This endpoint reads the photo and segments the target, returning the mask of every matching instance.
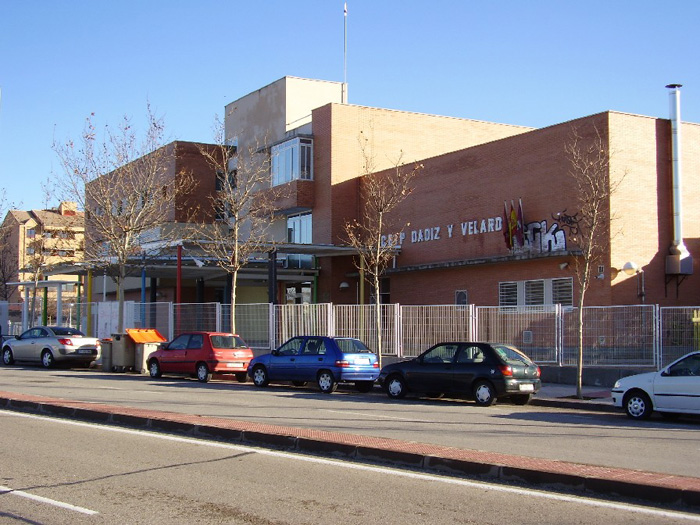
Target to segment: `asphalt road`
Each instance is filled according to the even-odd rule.
[[[146,376],[110,374],[84,370],[46,370],[30,367],[1,367],[0,372],[0,389],[13,392],[217,417],[303,428],[313,428],[517,455],[698,477],[697,463],[687,459],[697,457],[700,446],[698,420],[634,422],[623,415],[533,406],[522,407],[504,403],[482,409],[467,401],[411,399],[391,401],[379,389],[370,394],[358,394],[348,387],[330,395],[320,394],[315,387],[298,388],[287,385],[273,385],[265,389],[258,389],[251,385],[219,380],[205,385],[189,379],[169,378],[154,380]]]
[[[0,497],[0,523],[35,523],[58,524],[95,523],[221,523],[269,525],[320,523],[385,524],[427,523],[436,524],[581,524],[600,523],[633,524],[700,523],[700,516],[511,487],[415,473],[212,442],[203,441],[9,412],[0,411],[0,445],[3,451]]]

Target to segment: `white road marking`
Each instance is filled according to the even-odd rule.
[[[42,503],[89,515],[93,515],[100,514],[96,511],[82,507],[39,496],[23,491],[17,490],[4,486],[0,485],[0,494],[9,494],[21,497]]]
[[[236,445],[193,438],[189,438],[136,430],[107,426],[95,423],[87,423],[61,419],[56,419],[43,416],[0,410],[0,414],[37,419],[88,428],[97,428],[107,431],[163,440],[251,453],[337,467],[421,480],[539,498],[544,499],[636,513],[642,515],[685,520],[700,523],[700,515],[671,511],[667,511],[639,505],[633,505],[593,499],[588,497],[570,496],[531,489],[513,487],[494,483],[473,481],[436,475],[418,473],[390,468],[359,464],[264,449],[241,445]]]

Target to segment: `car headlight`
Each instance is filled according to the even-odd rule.
[[[617,389],[620,388],[620,380],[617,380],[614,384],[613,389]]]

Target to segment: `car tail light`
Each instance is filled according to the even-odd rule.
[[[335,362],[335,366],[341,368],[345,368],[350,367],[350,363],[348,361],[344,360],[338,360],[336,361]]]
[[[499,365],[499,368],[503,376],[513,376],[513,371],[511,366],[507,365]]]
[[[536,373],[536,377],[541,377],[541,370],[539,366],[537,366]]]
[[[374,367],[372,368],[379,368],[379,364],[378,362],[374,362],[372,366]]]
[[[73,341],[71,339],[67,338],[58,338],[58,342],[63,345],[66,346],[71,346],[73,345]]]

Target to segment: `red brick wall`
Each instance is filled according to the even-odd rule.
[[[592,280],[586,299],[588,305],[635,304],[641,301],[637,296],[637,279],[617,272],[627,260],[633,260],[645,269],[646,303],[693,305],[700,300],[700,275],[689,276],[680,287],[677,299],[675,284],[666,285],[664,262],[671,241],[669,121],[616,113],[603,113],[423,160],[424,168],[414,182],[414,191],[394,213],[395,231],[403,229],[406,236],[397,263],[397,269],[442,263],[443,268],[391,273],[391,301],[406,304],[453,304],[455,290],[467,289],[471,304],[498,305],[498,282],[574,277],[574,295],[579,292],[572,259],[555,252],[552,257],[529,260],[511,254],[505,244],[503,232],[470,233],[469,224],[503,216],[504,201],[517,203],[522,199],[525,224],[545,220],[547,229],[554,226],[557,212],[574,214],[577,210],[575,185],[568,173],[570,167],[564,149],[574,126],[590,141],[597,131],[610,143],[612,181],[622,180],[609,209],[615,219],[602,231],[600,241],[605,248],[603,278]],[[700,190],[695,183],[699,169],[700,125],[684,125],[684,150],[684,236],[695,261],[697,275],[700,256],[700,212],[697,205]],[[333,203],[331,220],[320,226],[324,234],[335,233],[359,205],[349,196],[358,190],[349,183],[333,184],[334,192],[342,194],[341,207]],[[577,248],[575,237],[561,224],[558,229],[565,233],[567,250]],[[477,261],[483,258],[482,264],[458,266],[459,261]],[[418,241],[418,231],[424,235],[434,239]],[[560,262],[571,262],[567,268],[560,270]],[[318,217],[314,208],[314,229]],[[462,224],[466,224],[466,235],[462,234]],[[450,239],[448,225],[453,228]]]

